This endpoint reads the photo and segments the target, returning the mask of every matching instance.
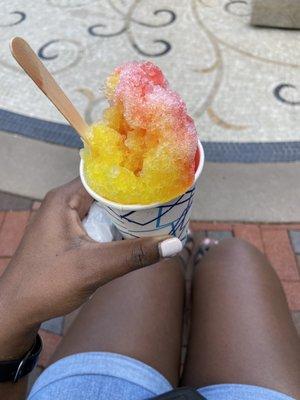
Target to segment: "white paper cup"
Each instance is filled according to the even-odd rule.
[[[129,239],[150,236],[171,235],[177,237],[184,243],[187,236],[188,224],[190,219],[193,201],[198,181],[203,169],[205,156],[202,144],[198,140],[198,147],[200,158],[197,169],[195,173],[195,179],[193,185],[183,194],[165,203],[157,203],[146,205],[127,205],[121,204],[108,200],[94,192],[88,185],[84,176],[84,163],[81,159],[80,166],[80,177],[83,185],[89,194],[104,208],[111,218],[112,221],[125,239]]]

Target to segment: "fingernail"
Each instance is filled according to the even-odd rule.
[[[182,250],[183,246],[181,241],[177,238],[169,238],[171,239],[167,239],[160,243],[159,244],[159,252],[161,257],[163,258],[172,257],[179,253]]]

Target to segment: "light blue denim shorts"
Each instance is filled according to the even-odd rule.
[[[27,400],[140,400],[152,398],[173,389],[171,384],[157,371],[151,367],[137,360],[117,354],[100,352],[89,352],[71,355],[56,362],[47,368],[40,376],[34,385]],[[199,388],[198,391],[208,400],[293,400],[289,396],[267,389],[254,386],[231,384],[221,384]]]

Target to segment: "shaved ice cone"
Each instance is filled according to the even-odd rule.
[[[159,68],[149,62],[132,62],[117,68],[108,78],[106,84],[106,95],[110,105],[104,112],[102,121],[91,125],[89,146],[81,150],[80,174],[82,182],[86,189],[97,202],[103,206],[124,238],[159,235],[173,235],[185,242],[196,185],[204,165],[204,153],[192,118],[188,116],[185,104],[178,94],[171,90],[168,83]]]

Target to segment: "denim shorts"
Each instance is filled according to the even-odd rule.
[[[172,385],[157,371],[151,367],[137,360],[122,355],[102,352],[89,352],[71,355],[60,360],[51,365],[43,372],[35,383],[29,395],[28,400],[140,400],[147,399],[172,390]],[[208,400],[293,400],[288,396],[272,390],[254,386],[234,384],[222,384],[199,388],[198,391]]]

